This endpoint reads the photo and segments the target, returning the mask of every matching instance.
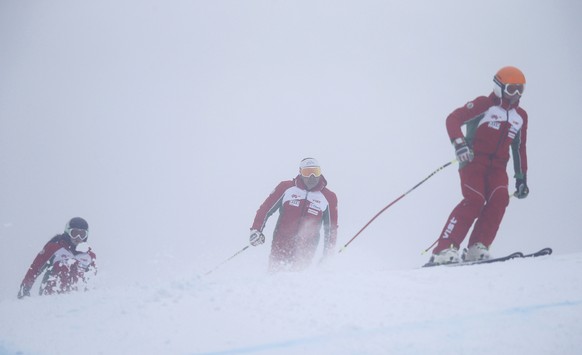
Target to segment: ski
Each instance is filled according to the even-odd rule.
[[[444,265],[449,266],[463,266],[481,264],[486,264],[499,262],[503,262],[514,259],[519,258],[523,258],[525,255],[521,252],[514,252],[514,253],[501,257],[494,258],[482,260],[470,261],[461,261],[456,263],[446,264]]]
[[[532,257],[536,257],[548,255],[551,255],[553,251],[552,249],[548,247],[549,248],[544,248],[534,253],[526,254],[522,256],[525,258]]]
[[[533,253],[525,254],[521,252],[515,252],[505,256],[490,259],[473,261],[464,261],[442,264],[440,264],[429,262],[423,265],[422,267],[447,266],[463,266],[481,264],[486,264],[498,262],[502,262],[518,258],[526,258],[543,256],[552,254],[552,248],[545,248]]]

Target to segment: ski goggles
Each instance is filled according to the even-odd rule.
[[[67,231],[67,232],[72,239],[75,239],[83,241],[87,240],[88,236],[88,230],[76,228],[69,228]]]
[[[321,174],[321,168],[319,167],[304,167],[300,169],[300,172],[303,177],[309,177],[312,175],[316,177],[319,177]]]
[[[507,84],[505,85],[504,86],[504,91],[507,95],[512,96],[517,95],[515,94],[523,95],[524,90],[526,85],[522,84]]]

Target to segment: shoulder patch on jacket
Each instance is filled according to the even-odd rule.
[[[473,101],[468,102],[465,106],[466,108],[470,110],[471,109],[475,106],[474,105]]]

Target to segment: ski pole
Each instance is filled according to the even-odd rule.
[[[371,219],[357,232],[355,236],[350,239],[339,251],[340,254],[355,238],[359,236],[361,232],[365,229],[381,214],[390,207],[396,203],[418,187],[430,178],[440,171],[452,164],[458,160],[453,160],[448,162],[437,169],[409,190],[400,196],[382,209]]]
[[[243,248],[230,257],[225,260],[216,266],[212,269],[205,273],[204,275],[208,275],[216,270],[224,264],[243,252],[251,246],[249,245],[248,245]]]

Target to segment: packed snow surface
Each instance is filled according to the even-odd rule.
[[[477,354],[577,354],[582,347],[582,253],[546,256],[485,265],[399,270],[368,270],[349,263],[350,255],[347,251],[326,264],[301,273],[268,274],[264,272],[249,273],[235,270],[238,263],[234,258],[212,273],[148,283],[144,282],[113,287],[107,287],[107,274],[90,292],[53,296],[34,296],[23,300],[7,299],[0,302],[0,353],[9,354],[127,354],[443,354],[451,352]],[[242,262],[250,256],[242,253],[238,257]]]
[[[581,153],[582,41],[582,1],[492,0],[488,1],[284,0],[114,0],[84,1],[56,0],[48,1],[0,1],[0,339],[0,354],[430,354],[582,354],[582,219],[580,213],[582,171],[576,151]],[[491,250],[496,257],[516,251],[531,252],[550,245],[553,256],[468,267],[419,269],[429,256],[419,253],[438,238],[451,210],[462,200],[456,163],[437,174],[373,222],[349,248],[328,263],[302,273],[270,275],[265,271],[277,215],[265,225],[266,245],[248,249],[205,277],[207,273],[246,244],[256,210],[278,182],[295,177],[301,158],[316,157],[339,205],[338,248],[348,241],[375,213],[455,156],[444,121],[451,112],[476,97],[491,93],[494,73],[507,64],[519,67],[527,77],[527,87],[520,104],[528,113],[528,184],[531,192],[527,200],[512,199]],[[86,218],[91,228],[89,242],[97,256],[99,273],[90,292],[16,300],[17,289],[36,254],[74,215]],[[510,194],[514,188],[513,167],[509,162]]]

